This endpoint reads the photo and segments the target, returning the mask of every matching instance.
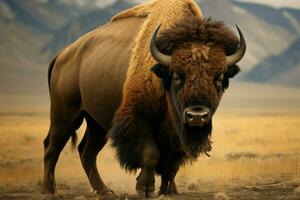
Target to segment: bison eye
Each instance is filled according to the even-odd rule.
[[[174,73],[173,77],[175,85],[177,86],[181,86],[183,81],[181,77],[175,72]]]
[[[217,88],[220,88],[221,87],[224,80],[224,74],[222,74],[224,73],[220,74],[216,77],[214,81]]]

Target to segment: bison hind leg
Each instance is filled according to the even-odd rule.
[[[97,168],[96,161],[97,155],[100,150],[104,147],[107,141],[106,134],[104,130],[89,114],[85,113],[85,118],[87,123],[87,127],[83,138],[78,147],[79,152],[82,165],[92,187],[94,191],[96,191],[102,198],[107,199],[105,198],[111,199],[115,196],[113,192],[109,189],[107,187],[102,180]]]
[[[82,125],[83,118],[80,114],[76,119],[71,122],[59,122],[52,119],[51,121],[50,128],[48,134],[44,140],[44,176],[43,189],[43,193],[48,193],[53,194],[56,192],[55,175],[55,168],[60,154],[67,142],[72,136],[76,135],[76,130]]]

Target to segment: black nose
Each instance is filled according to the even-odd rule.
[[[205,124],[209,122],[210,116],[210,111],[207,107],[201,106],[191,106],[193,107],[189,107],[184,110],[184,122],[189,125],[194,126],[200,126]]]

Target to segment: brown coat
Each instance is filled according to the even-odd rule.
[[[169,145],[178,151],[186,149],[182,143],[182,138],[173,130],[168,125],[176,123],[166,116],[166,103],[162,81],[150,70],[156,63],[149,52],[149,42],[154,31],[161,23],[161,44],[168,43],[168,37],[163,31],[169,32],[171,37],[181,37],[181,32],[169,31],[179,23],[201,23],[204,29],[214,34],[221,39],[214,42],[222,44],[227,41],[235,41],[234,49],[237,43],[236,37],[225,37],[217,31],[221,26],[221,32],[225,31],[226,36],[228,29],[222,29],[223,24],[208,22],[208,27],[198,6],[191,0],[153,0],[120,13],[113,17],[109,23],[83,36],[58,54],[49,71],[51,96],[51,119],[57,123],[63,123],[75,121],[82,112],[86,112],[106,131],[110,130],[110,135],[113,140],[113,146],[117,147],[117,153],[122,166],[130,170],[138,168],[142,158],[139,150],[144,148],[141,144],[150,143],[156,146],[155,135],[171,135],[172,141]],[[205,137],[194,144],[197,151],[189,149],[189,153],[194,160],[200,153],[205,153],[211,149],[209,137]],[[223,66],[225,57],[221,46],[217,48],[216,55],[222,55],[214,60]],[[200,57],[208,59],[209,47],[203,46]],[[162,142],[170,139],[161,137]],[[209,134],[211,127],[204,131]],[[160,130],[158,126],[165,127]],[[129,156],[132,160],[128,162]]]
[[[195,3],[191,0],[176,0],[172,1],[164,0],[153,0],[122,12],[113,17],[109,23],[94,30],[83,36],[58,54],[50,67],[49,74],[49,78],[51,94],[51,99],[55,99],[55,104],[52,105],[52,113],[62,113],[53,116],[55,121],[63,121],[70,116],[76,115],[83,110],[87,112],[106,130],[110,129],[113,116],[123,98],[121,106],[119,110],[125,115],[133,111],[134,105],[138,102],[145,102],[145,107],[149,106],[157,106],[159,98],[162,94],[160,80],[151,73],[150,69],[155,62],[149,52],[149,41],[152,33],[159,24],[163,24],[162,31],[165,26],[173,24],[179,19],[193,15],[201,17],[201,12]]]
[[[152,0],[120,13],[113,17],[110,22],[83,36],[60,52],[50,64],[48,76],[51,101],[51,122],[49,132],[44,141],[45,156],[44,191],[55,193],[54,169],[59,154],[69,138],[76,135],[75,131],[80,127],[84,118],[87,123],[87,128],[84,136],[78,147],[82,164],[93,188],[103,195],[111,195],[101,179],[96,168],[96,156],[110,137],[122,167],[128,170],[142,169],[137,179],[136,190],[143,196],[150,196],[154,191],[154,172],[162,176],[161,194],[176,193],[176,187],[174,179],[179,168],[184,162],[196,159],[202,153],[207,153],[211,148],[210,136],[212,129],[212,115],[216,111],[224,90],[228,87],[229,79],[238,73],[239,67],[227,61],[227,56],[236,50],[239,41],[232,32],[222,23],[203,18],[201,11],[193,0]],[[162,25],[156,40],[151,46],[157,46],[156,55],[169,54],[162,56],[170,62],[161,62],[155,54],[152,47],[153,58],[150,52],[150,38],[159,25]],[[185,118],[197,123],[187,124]]]

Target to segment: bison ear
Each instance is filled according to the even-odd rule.
[[[232,67],[231,65],[225,73],[225,77],[229,78],[233,78],[235,76],[241,71],[240,67],[236,65],[232,65]]]
[[[154,65],[151,69],[151,70],[155,75],[156,73],[156,76],[162,79],[165,77],[166,73],[168,73],[167,67],[162,66],[162,65],[158,63]]]
[[[155,75],[161,79],[162,79],[164,88],[165,90],[169,90],[171,84],[172,78],[172,76],[169,70],[169,68],[158,63],[154,65],[151,69],[151,70]]]
[[[223,89],[227,89],[229,86],[229,79],[232,78],[238,74],[241,71],[239,67],[240,66],[234,65],[230,66],[229,67],[225,73],[224,74],[224,78],[225,78],[223,82]]]

